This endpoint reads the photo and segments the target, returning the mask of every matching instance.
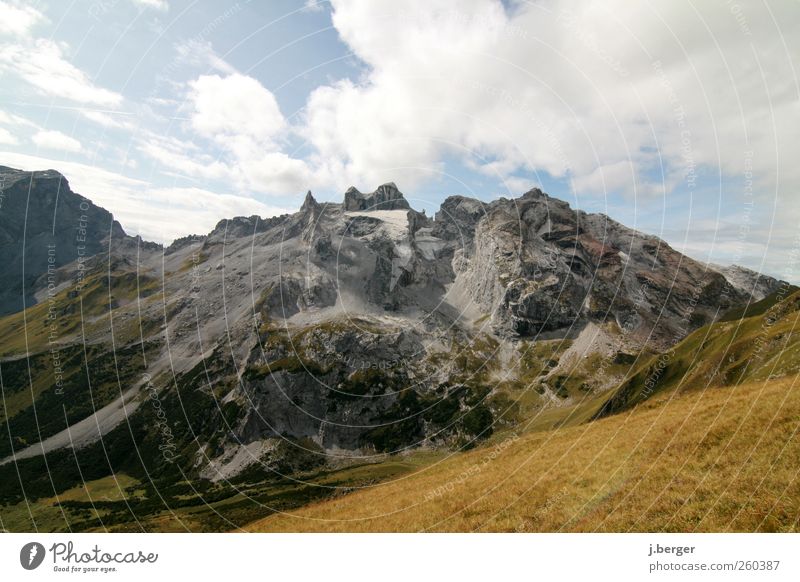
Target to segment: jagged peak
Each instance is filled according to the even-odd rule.
[[[399,192],[398,188],[394,182],[388,182],[379,186],[376,190],[376,192],[381,191],[394,191],[399,193]]]
[[[310,190],[309,190],[306,195],[303,203],[300,209],[301,212],[314,211],[318,210],[320,206]]]
[[[404,196],[393,182],[388,182],[381,185],[374,191],[370,193],[362,193],[354,187],[351,186],[345,193],[344,198],[344,210],[349,211],[392,210],[408,210],[411,208]]]
[[[534,187],[523,194],[521,198],[549,198],[549,196],[538,187]]]

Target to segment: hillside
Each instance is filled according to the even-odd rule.
[[[529,433],[496,435],[491,444],[421,469],[406,478],[311,506],[294,513],[268,517],[246,528],[258,531],[798,531],[800,511],[800,482],[795,462],[800,456],[800,393],[798,389],[800,294],[788,287],[748,311],[751,316],[740,320],[731,317],[699,330],[675,347],[663,374],[651,383],[654,362],[648,362],[605,401],[601,418],[582,425]]]
[[[800,398],[795,377],[728,388],[715,388],[671,398],[662,394],[629,415],[619,415],[572,428],[526,434],[511,442],[502,440],[424,468],[405,478],[296,511],[263,519],[245,528],[250,531],[286,532],[383,531],[508,531],[525,532],[576,531],[797,531],[800,512],[800,487],[794,462],[800,454],[796,431],[800,422]]]
[[[760,301],[728,313],[717,323],[697,330],[675,347],[651,358],[627,378],[597,414],[603,416],[629,408],[645,400],[654,392],[668,390],[694,390],[716,385],[736,385],[747,382],[761,381],[800,373],[800,336],[797,332],[797,319],[800,308],[800,295],[795,287],[784,283],[777,291]]]

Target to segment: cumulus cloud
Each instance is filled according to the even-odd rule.
[[[30,34],[32,28],[43,19],[42,13],[35,8],[14,2],[0,1],[0,14],[2,14],[2,19],[0,19],[0,34],[23,36]]]
[[[304,161],[292,158],[283,152],[262,153],[252,152],[252,154],[240,158],[239,165],[249,185],[256,190],[277,193],[300,194],[311,186],[313,178],[309,169]]]
[[[31,43],[12,43],[0,47],[0,71],[15,74],[33,86],[42,94],[79,103],[106,106],[117,106],[122,100],[122,95],[94,84],[85,73],[70,63],[63,54],[62,45],[48,39],[38,39]]]
[[[225,77],[214,75],[204,75],[189,83],[190,91],[189,97],[192,107],[191,123],[195,130],[206,137],[223,140],[244,136],[263,142],[268,142],[286,127],[286,123],[273,94],[254,78],[236,73]]]
[[[309,187],[312,176],[305,161],[293,158],[281,151],[282,142],[289,127],[273,94],[254,78],[236,72],[227,76],[203,75],[189,83],[185,109],[189,111],[188,125],[197,137],[207,140],[222,152],[218,157],[211,157],[192,141],[174,137],[166,138],[153,134],[147,135],[137,147],[141,152],[162,164],[165,172],[177,172],[190,177],[224,180],[239,190],[249,190],[269,194],[297,194]]]
[[[148,8],[153,9],[160,11],[166,11],[170,8],[167,0],[133,0],[134,4],[144,8]]]
[[[457,4],[444,0],[419,3],[333,0],[333,23],[343,40],[368,67],[368,73],[356,82],[345,80],[315,89],[308,101],[303,133],[319,154],[318,164],[343,181],[373,183],[391,169],[419,175],[418,168],[433,168],[446,156],[455,155],[502,177],[526,170],[575,179],[575,187],[597,195],[612,191],[653,194],[681,186],[691,187],[691,172],[704,166],[741,173],[745,148],[759,150],[759,160],[753,160],[766,180],[775,171],[775,155],[792,158],[800,131],[797,84],[790,57],[796,58],[800,21],[790,17],[791,6],[776,5],[783,37],[763,9],[754,7],[746,30],[741,19],[716,5],[630,5],[620,0],[607,3],[580,2],[518,3],[509,11],[497,0],[468,0]]]
[[[77,140],[60,132],[52,130],[41,130],[33,135],[31,139],[35,145],[41,148],[61,151],[75,153],[82,151],[81,143]]]

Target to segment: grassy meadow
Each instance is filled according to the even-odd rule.
[[[566,531],[797,531],[800,512],[799,443],[796,435],[800,424],[800,395],[797,388],[798,376],[734,386],[658,394],[632,411],[578,426],[524,434],[515,438],[512,434],[499,435],[485,446],[448,458],[387,484],[258,521],[246,528],[250,531],[287,532],[321,531],[442,532],[485,531],[535,532]]]

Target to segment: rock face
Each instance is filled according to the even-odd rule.
[[[349,188],[345,193],[343,206],[345,211],[404,210],[410,209],[409,205],[394,183],[387,183],[377,188],[374,192],[366,194],[360,192],[353,187]]]
[[[36,281],[44,274],[81,258],[87,259],[107,249],[108,240],[124,238],[125,233],[109,212],[71,190],[65,177],[54,170],[27,172],[0,166],[0,252],[3,258],[3,284],[0,290],[0,315],[16,312],[35,303]]]
[[[779,282],[750,272],[704,265],[675,251],[663,241],[628,228],[603,215],[583,213],[539,190],[487,203],[457,195],[446,199],[433,219],[413,210],[394,184],[385,184],[368,195],[349,188],[342,204],[318,203],[309,191],[299,212],[274,218],[242,217],[221,221],[209,235],[185,237],[165,249],[125,237],[111,247],[110,262],[119,273],[147,279],[150,296],[114,306],[114,322],[135,322],[129,335],[115,329],[116,346],[157,338],[165,347],[160,356],[149,358],[148,374],[164,393],[205,378],[203,389],[219,398],[227,419],[202,448],[208,467],[227,475],[242,469],[244,451],[269,451],[274,458],[277,442],[308,443],[332,454],[370,454],[399,451],[416,446],[462,446],[489,435],[495,425],[513,423],[523,413],[508,403],[529,388],[535,388],[534,406],[560,405],[608,388],[615,380],[613,373],[580,367],[592,353],[608,360],[607,371],[636,359],[629,354],[666,348],[732,306],[759,299],[776,288]],[[7,178],[2,227],[6,252],[17,258],[21,251],[17,217],[31,184],[26,252],[46,245],[54,208],[58,208],[58,245],[74,244],[74,220],[83,213],[89,215],[94,252],[102,252],[103,236],[124,234],[108,213],[68,190],[61,176],[53,172],[26,174],[4,169]],[[62,342],[109,342],[103,334],[76,333]],[[62,278],[74,268],[68,253],[61,251],[58,273]],[[9,303],[20,290],[3,289]],[[41,249],[35,272],[43,273]],[[95,268],[107,270],[109,261],[98,261]],[[56,207],[55,192],[63,192]]]
[[[589,321],[601,324],[612,323],[632,337],[660,348],[670,345],[722,312],[752,296],[757,300],[776,288],[777,280],[753,274],[748,285],[732,283],[713,266],[701,264],[677,252],[662,240],[632,230],[603,215],[589,214],[571,209],[567,203],[551,198],[535,189],[514,200],[499,200],[481,207],[463,198],[447,199],[437,215],[438,231],[451,240],[461,237],[465,244],[454,255],[455,285],[464,288],[485,313],[491,313],[495,333],[510,337],[536,337],[542,334],[580,325]]]
[[[760,297],[764,297],[779,288],[780,282],[774,278],[756,272],[750,269],[737,265],[724,266],[718,265],[711,265],[714,269],[724,276],[729,285],[744,295],[752,297],[755,302]]]

